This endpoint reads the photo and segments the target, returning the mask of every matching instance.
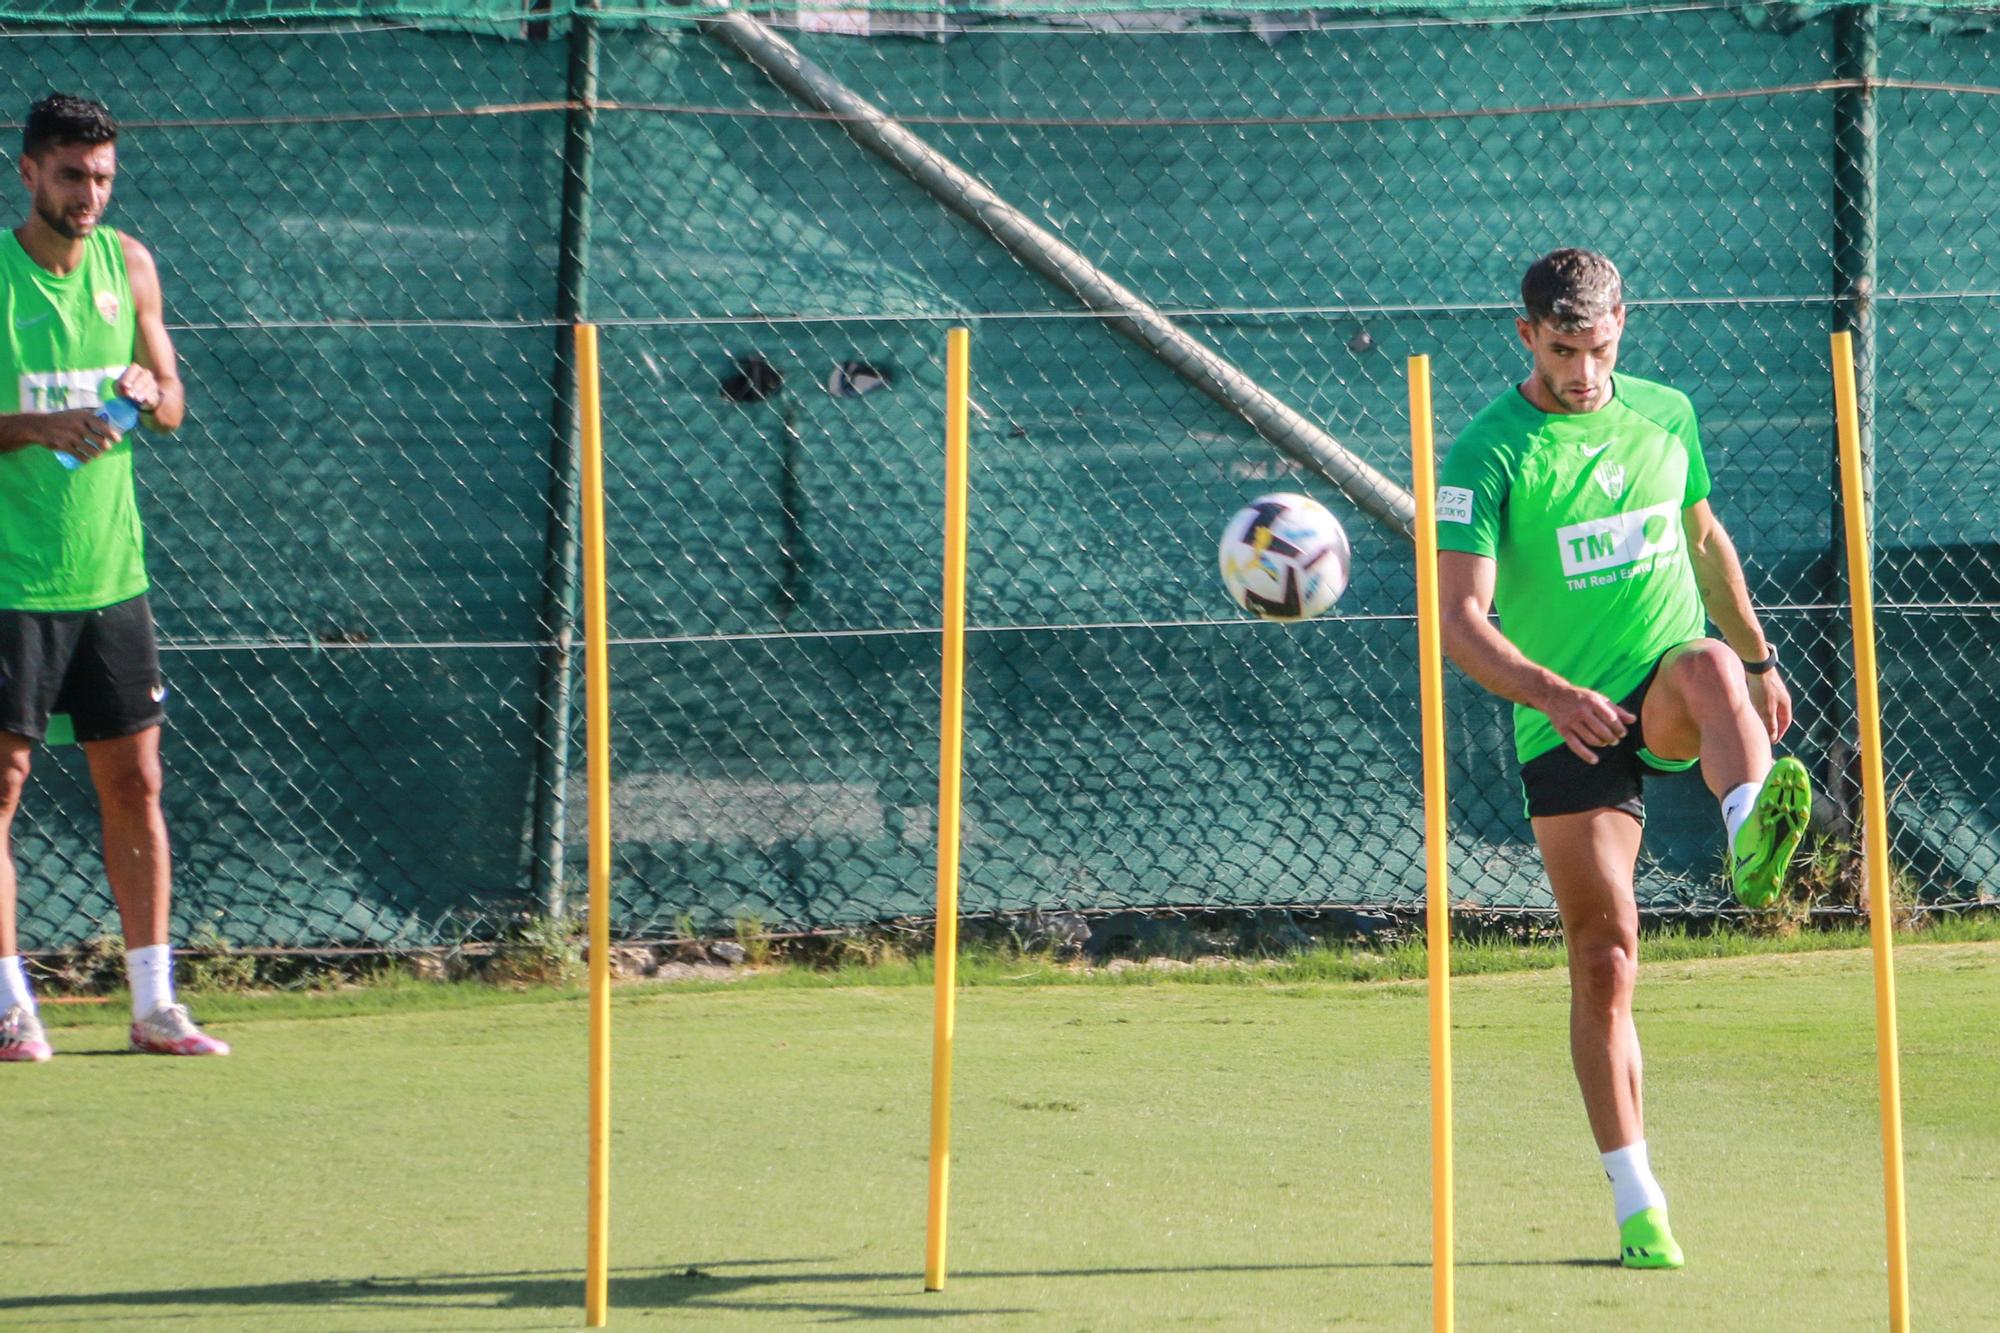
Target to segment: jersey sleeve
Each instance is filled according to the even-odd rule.
[[[1696,417],[1692,405],[1688,403],[1676,432],[1688,455],[1687,481],[1682,507],[1690,507],[1707,498],[1711,489],[1711,480],[1700,438]]]
[[[1496,557],[1499,540],[1501,514],[1511,486],[1510,455],[1488,438],[1470,431],[1454,444],[1443,463],[1436,500],[1437,543],[1440,550]]]

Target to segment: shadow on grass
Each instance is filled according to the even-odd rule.
[[[339,1310],[559,1309],[583,1304],[583,1278],[580,1270],[533,1271],[316,1280],[224,1286],[0,1298],[0,1312],[33,1310],[47,1323],[147,1322],[182,1316],[167,1313],[175,1307],[245,1307],[246,1320],[252,1307],[313,1306],[330,1313]],[[921,1273],[914,1269],[889,1272],[801,1272],[801,1268],[838,1262],[832,1259],[793,1258],[707,1262],[670,1268],[613,1270],[609,1299],[613,1309],[640,1310],[697,1306],[702,1309],[816,1315],[836,1319],[930,1319],[942,1313],[919,1288]],[[952,1274],[957,1281],[1321,1272],[1430,1268],[1428,1260],[1108,1267],[1065,1269],[963,1270]],[[759,1289],[899,1281],[910,1284],[907,1293],[870,1300],[755,1297]],[[1618,1259],[1462,1260],[1457,1267],[1618,1267]],[[983,1307],[966,1315],[1030,1315],[1039,1311],[1018,1307]],[[59,1319],[65,1310],[74,1314],[72,1322]]]

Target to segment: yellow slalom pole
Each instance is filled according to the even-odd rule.
[[[1444,1333],[1454,1327],[1452,1116],[1449,899],[1446,830],[1446,775],[1430,375],[1429,357],[1421,354],[1408,359],[1414,494],[1416,505],[1416,548],[1427,887],[1426,907],[1430,1036],[1433,1236],[1433,1328]]]
[[[967,532],[967,483],[969,368],[969,334],[966,328],[952,328],[947,333],[946,408],[945,531],[938,848],[933,1067],[925,1290],[935,1292],[944,1288],[949,1179],[950,1103],[955,1007],[963,701],[963,674]]]
[[[1872,604],[1871,554],[1861,467],[1857,398],[1851,334],[1842,330],[1831,335],[1851,600],[1864,807],[1864,850],[1874,968],[1890,1301],[1890,1328],[1900,1333],[1908,1329],[1907,1251],[1899,1067],[1893,952],[1893,890],[1888,851],[1886,802]]]
[[[581,515],[586,654],[586,721],[588,786],[589,1036],[589,1154],[586,1312],[588,1328],[605,1327],[608,1316],[608,1268],[610,1112],[610,982],[609,879],[610,863],[609,722],[602,455],[597,327],[583,323],[575,328],[581,451]]]

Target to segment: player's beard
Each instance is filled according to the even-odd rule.
[[[1576,396],[1564,390],[1555,377],[1547,372],[1540,372],[1541,382],[1545,392],[1567,412],[1574,414],[1581,414],[1593,411],[1604,404],[1598,401],[1606,395],[1601,387],[1588,402],[1580,402]]]
[[[71,222],[63,212],[37,199],[34,206],[37,214],[46,225],[58,234],[69,240],[86,240],[98,223],[94,221],[80,228]]]

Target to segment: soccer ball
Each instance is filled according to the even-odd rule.
[[[1219,547],[1219,570],[1232,600],[1241,608],[1267,620],[1293,622],[1321,614],[1332,607],[1348,585],[1351,552],[1348,538],[1338,519],[1320,503],[1303,494],[1281,493],[1258,497],[1234,515],[1225,529]]]

